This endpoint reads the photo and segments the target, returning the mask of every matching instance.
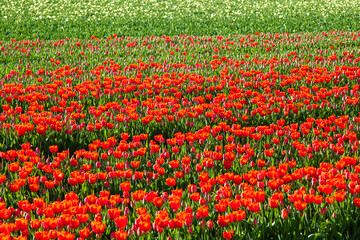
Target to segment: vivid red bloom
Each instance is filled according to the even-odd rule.
[[[248,209],[252,212],[259,212],[260,210],[260,206],[259,202],[250,202],[248,206]]]
[[[6,181],[6,175],[0,175],[0,184],[1,184]]]
[[[237,211],[233,212],[233,216],[235,217],[235,221],[242,221],[246,216],[246,212],[243,210],[239,210],[241,211]]]
[[[75,239],[75,235],[74,233],[70,233],[65,231],[62,231],[58,233],[58,239],[61,240],[73,240]]]
[[[140,165],[140,161],[133,161],[130,163],[131,167],[136,168],[138,168]]]
[[[163,198],[159,197],[155,197],[153,200],[153,203],[156,207],[161,208],[163,204]]]
[[[217,220],[219,225],[222,227],[226,227],[231,221],[227,216],[219,215],[218,216]]]
[[[86,223],[87,222],[89,218],[89,214],[77,214],[76,217],[80,222],[81,223]]]
[[[339,202],[343,202],[345,200],[346,192],[344,191],[336,191],[334,194],[335,200]]]
[[[360,207],[360,198],[354,198],[353,200],[353,204],[357,207]]]
[[[122,191],[127,192],[129,192],[131,188],[131,186],[130,182],[126,181],[128,182],[124,182],[120,184],[120,186],[122,190]]]
[[[39,189],[40,185],[38,184],[30,184],[29,187],[30,191],[33,192],[37,192]]]
[[[140,231],[145,232],[146,232],[152,229],[151,222],[147,221],[142,221],[139,223],[139,227]]]
[[[50,233],[47,231],[37,231],[39,232],[35,232],[35,238],[38,240],[49,240],[50,238]]]
[[[197,215],[202,218],[204,218],[208,216],[209,215],[209,211],[208,206],[201,206],[203,207],[199,207],[197,210]]]
[[[85,239],[89,238],[91,234],[91,230],[87,228],[85,228],[80,230],[79,229],[79,234],[81,238]]]
[[[321,204],[323,201],[323,196],[322,195],[318,195],[314,197],[314,202],[317,204]]]
[[[277,208],[279,204],[279,200],[271,198],[268,199],[269,203],[269,206],[272,208]]]
[[[225,212],[227,207],[227,205],[220,203],[219,204],[215,204],[214,206],[217,212],[222,213],[220,212]]]
[[[160,146],[155,144],[153,145],[151,145],[150,148],[151,152],[154,153],[158,153],[160,148]]]
[[[234,161],[235,157],[235,153],[231,152],[226,152],[224,155],[225,159],[229,161]]]
[[[273,155],[274,151],[273,149],[268,149],[270,150],[264,150],[265,156],[270,157]]]
[[[98,221],[92,221],[91,223],[91,227],[93,231],[97,234],[102,234],[105,230],[106,224],[103,223]]]
[[[1,209],[0,212],[0,218],[6,220],[4,219],[9,219],[11,217],[12,213],[13,212],[9,209]]]
[[[294,204],[295,208],[300,211],[306,210],[305,209],[307,205],[307,203],[303,201],[296,201]]]
[[[166,184],[170,187],[172,187],[176,185],[176,178],[172,177],[171,178],[167,178],[166,180]]]
[[[229,202],[230,209],[231,208],[233,210],[237,210],[239,209],[241,204],[240,201],[240,200],[235,199]]]
[[[223,232],[223,237],[226,239],[232,239],[232,238],[234,235],[234,231],[226,231],[228,232]]]
[[[194,194],[193,192],[190,196],[191,199],[196,202],[200,200],[200,193],[196,192]]]
[[[265,200],[265,192],[263,191],[259,191],[255,192],[255,198],[257,202],[264,202]]]
[[[23,218],[17,218],[15,221],[15,225],[16,229],[22,231],[28,228],[28,220]]]
[[[282,219],[286,219],[288,217],[288,213],[284,208],[281,212],[281,217]]]
[[[127,239],[127,233],[128,232],[124,231],[120,230],[122,231],[116,231],[115,234],[115,238],[118,240],[123,240]]]
[[[175,195],[171,196],[170,196],[169,200],[169,204],[170,206],[173,210],[177,210],[180,206],[180,197]]]
[[[333,196],[329,196],[325,198],[326,202],[329,204],[330,204],[334,203],[335,199],[335,197]]]
[[[51,153],[56,153],[58,150],[58,146],[56,145],[52,145],[54,146],[50,146],[49,149]]]
[[[19,191],[20,187],[20,185],[18,184],[11,184],[9,187],[9,188],[11,192],[15,192]]]
[[[8,170],[11,172],[17,172],[19,169],[19,163],[17,162],[15,162],[8,165]]]
[[[121,210],[117,208],[112,208],[114,209],[108,209],[108,213],[110,221],[111,220],[113,220],[120,216]]]
[[[114,220],[117,227],[121,229],[126,227],[128,223],[128,220],[126,216],[120,216],[115,219]]]
[[[73,229],[77,229],[79,227],[80,223],[81,222],[77,219],[71,219],[69,226]]]
[[[136,201],[140,201],[144,198],[145,194],[145,191],[141,190],[140,190],[133,192],[133,193],[132,195],[134,200]]]

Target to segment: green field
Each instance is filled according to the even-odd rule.
[[[202,239],[327,240],[360,239],[360,0],[240,0],[183,0],[158,1],[152,0],[0,0],[0,240],[97,240],[101,239],[122,240],[169,240]]]
[[[53,39],[76,38],[88,38],[94,35],[98,37],[108,37],[115,33],[120,36],[129,36],[168,35],[172,36],[181,34],[198,35],[229,35],[241,33],[266,32],[316,32],[336,30],[353,31],[360,30],[360,6],[356,0],[307,0],[303,1],[297,0],[291,1],[287,0],[263,1],[254,0],[244,1],[222,1],[218,0],[184,1],[175,0],[167,1],[143,0],[120,1],[112,0],[86,0],[82,1],[68,0],[20,0],[14,1],[0,0],[0,39],[7,40],[11,38],[20,39]]]

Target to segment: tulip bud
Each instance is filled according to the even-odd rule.
[[[168,198],[168,193],[167,192],[163,192],[161,196],[165,202]]]
[[[200,228],[203,229],[205,228],[205,221],[203,219],[200,224]]]
[[[211,197],[207,191],[205,194],[204,194],[206,199],[209,201],[210,201]]]
[[[316,178],[312,178],[311,183],[312,186],[316,186],[317,182],[317,179]]]
[[[206,199],[202,198],[200,200],[200,205],[207,205],[207,203]]]
[[[207,227],[210,229],[212,229],[214,225],[213,221],[211,220],[210,219],[207,223]]]
[[[26,229],[22,231],[21,234],[23,236],[28,236],[29,235],[29,231],[30,230]]]
[[[292,209],[291,205],[288,205],[286,209],[287,212],[291,212],[292,210]]]
[[[193,233],[193,228],[191,227],[188,229],[188,233],[191,234]]]
[[[325,208],[321,208],[321,213],[322,215],[326,215],[327,211],[327,210],[326,206]]]
[[[185,220],[185,224],[188,228],[189,227],[192,225],[192,220],[190,218],[186,218]]]
[[[20,209],[16,209],[15,211],[15,215],[20,218],[22,217],[22,215]]]
[[[259,189],[263,189],[264,187],[264,182],[257,182],[257,186]]]
[[[131,215],[129,214],[131,213],[129,208],[127,206],[124,211],[124,215],[127,216]]]
[[[201,164],[197,164],[196,167],[196,171],[199,172],[203,171],[203,168]]]

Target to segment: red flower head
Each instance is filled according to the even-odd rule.
[[[234,235],[234,231],[229,231],[227,232],[223,232],[223,237],[226,239],[232,239],[233,235]]]

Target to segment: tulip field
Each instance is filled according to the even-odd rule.
[[[0,0],[0,40],[13,38],[18,39],[42,39],[53,40],[69,38],[75,38],[88,39],[94,35],[100,38],[107,38],[115,33],[121,36],[143,37],[148,36],[172,36],[186,34],[199,36],[212,35],[219,35],[226,36],[231,34],[265,32],[316,32],[340,30],[349,31],[356,31],[360,29],[360,5],[358,0],[206,0],[72,0]]]
[[[292,0],[209,1],[175,0],[164,1],[68,0],[0,0],[0,240],[28,240],[140,239],[144,240],[199,239],[310,239],[360,239],[360,148],[360,5],[354,0]]]
[[[115,34],[103,39],[93,36],[88,39],[67,38],[60,40],[5,40],[0,43],[1,66],[0,95],[0,239],[69,240],[74,239],[241,239],[359,239],[360,178],[359,146],[360,114],[359,102],[360,84],[360,32],[330,31],[315,34],[305,33],[266,34],[257,32],[245,35],[196,37],[187,35],[135,37],[120,37]]]

